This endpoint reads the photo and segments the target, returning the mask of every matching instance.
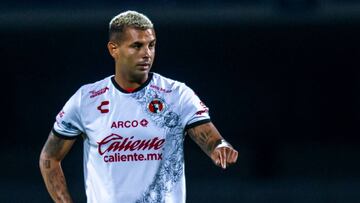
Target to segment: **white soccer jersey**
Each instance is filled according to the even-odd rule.
[[[150,73],[147,81],[140,87],[131,93],[125,91],[116,83],[113,75],[95,83],[82,86],[70,99],[65,105],[61,112],[57,115],[53,130],[54,134],[66,139],[77,138],[80,134],[84,134],[84,173],[87,201],[97,203],[156,203],[185,203],[185,195],[184,156],[183,151],[184,132],[187,128],[202,124],[210,121],[207,108],[189,87],[184,84],[164,77],[155,73]]]

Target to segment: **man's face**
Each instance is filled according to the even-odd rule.
[[[155,46],[156,40],[155,33],[153,29],[149,29],[143,30],[129,27],[125,29],[122,38],[119,42],[110,42],[108,45],[110,53],[115,60],[116,68],[118,73],[122,75],[122,77],[132,82],[143,82],[144,78],[145,80],[151,68],[155,55]],[[110,47],[113,45],[113,48]]]

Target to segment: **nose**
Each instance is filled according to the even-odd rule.
[[[150,58],[151,56],[152,51],[151,50],[149,47],[144,47],[144,52],[143,50],[144,54],[143,52],[143,58]]]

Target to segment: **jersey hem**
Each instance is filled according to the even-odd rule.
[[[189,129],[200,125],[203,124],[211,122],[211,119],[205,119],[203,120],[197,121],[186,126],[184,130],[187,131]]]
[[[81,134],[74,136],[67,136],[59,133],[54,130],[56,129],[52,129],[52,133],[56,136],[62,139],[71,140],[78,138]]]

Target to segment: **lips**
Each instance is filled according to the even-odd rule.
[[[151,63],[149,62],[143,62],[139,63],[136,65],[142,69],[148,69],[151,65]]]
[[[141,66],[150,66],[151,63],[149,62],[141,62],[143,63],[139,63],[136,65]]]
[[[151,65],[149,64],[138,64],[138,66],[146,67]]]

